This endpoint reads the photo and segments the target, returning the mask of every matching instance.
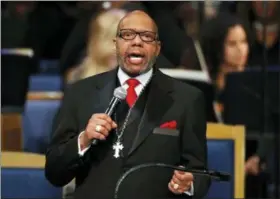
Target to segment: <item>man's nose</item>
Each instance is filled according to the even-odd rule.
[[[135,38],[132,40],[132,44],[135,45],[139,45],[137,46],[141,45],[141,47],[143,43],[142,39],[141,39],[139,34],[137,34]]]

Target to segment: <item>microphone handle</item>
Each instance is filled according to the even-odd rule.
[[[106,115],[111,116],[115,110],[116,107],[120,101],[121,100],[115,97],[113,97],[110,102],[108,107],[105,112],[105,114],[108,114]],[[96,145],[98,142],[98,140],[97,139],[93,139],[92,144],[92,145]]]
[[[107,116],[112,116],[113,112],[114,112],[117,105],[120,101],[121,100],[115,97],[113,97],[108,107],[105,112],[105,114],[109,115]]]

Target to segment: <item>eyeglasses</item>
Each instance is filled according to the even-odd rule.
[[[152,42],[156,40],[158,40],[158,38],[157,33],[149,31],[146,31],[138,32],[134,30],[130,29],[123,29],[119,31],[118,36],[119,37],[125,40],[132,40],[138,35],[139,35],[142,41],[147,42]]]

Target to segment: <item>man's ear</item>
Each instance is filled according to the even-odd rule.
[[[159,41],[157,41],[157,57],[160,53],[161,47],[161,42]]]

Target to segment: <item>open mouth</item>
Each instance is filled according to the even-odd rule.
[[[142,64],[144,60],[145,56],[143,53],[135,52],[131,52],[133,53],[129,53],[127,57],[129,63],[136,65]]]

